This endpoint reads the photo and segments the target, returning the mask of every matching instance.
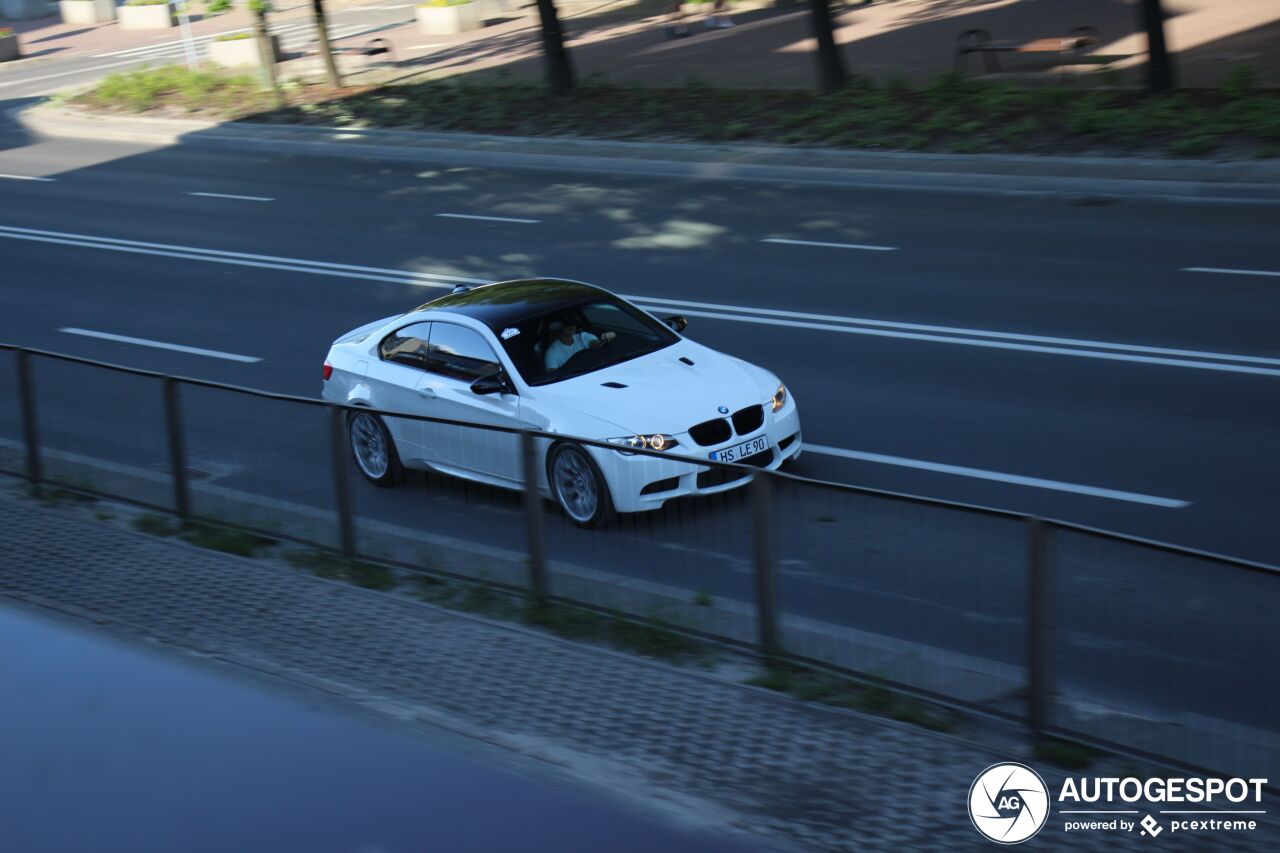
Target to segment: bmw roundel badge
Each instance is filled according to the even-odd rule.
[[[730,410],[727,406],[721,405],[718,407],[718,411],[722,414],[728,414]]]

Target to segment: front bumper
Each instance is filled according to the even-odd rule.
[[[675,436],[681,444],[669,459],[637,455],[629,455],[593,447],[592,452],[609,484],[615,507],[619,512],[638,512],[659,509],[665,502],[679,497],[719,493],[746,485],[750,481],[750,467],[773,470],[800,454],[802,446],[799,414],[793,400],[789,400],[780,413],[768,415],[762,428],[747,435],[735,436],[718,446],[698,447],[687,434]],[[745,465],[732,467],[720,465],[699,464],[697,457],[708,458],[711,452],[733,446],[760,435],[765,435],[769,442],[768,457],[750,458]]]

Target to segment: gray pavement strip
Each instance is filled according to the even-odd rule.
[[[768,146],[622,142],[606,140],[507,137],[378,129],[264,125],[90,114],[58,106],[40,105],[10,111],[9,115],[35,134],[152,144],[283,151],[365,159],[684,178],[1010,196],[1115,197],[1203,203],[1280,204],[1280,163],[1268,161],[1222,162],[1132,159],[926,154],[799,149]]]
[[[825,709],[650,661],[596,649],[288,570],[74,517],[0,492],[8,534],[0,542],[0,594],[119,625],[176,647],[188,648],[334,692],[386,716],[444,726],[558,764],[574,775],[695,817],[707,828],[750,833],[773,844],[816,850],[959,849],[980,846],[962,803],[973,777],[996,760],[1025,758],[1016,740],[1001,750],[855,713]],[[1280,846],[1275,804],[1267,799],[1258,831],[1223,836],[1217,849],[1266,850]],[[1055,847],[1097,849],[1097,836],[1061,832],[1054,829]],[[1108,836],[1107,849],[1145,849],[1146,838]],[[1169,850],[1203,849],[1203,839],[1170,837]],[[1052,789],[1061,784],[1065,775],[1033,760]]]

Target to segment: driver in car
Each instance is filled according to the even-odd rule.
[[[548,371],[558,369],[576,353],[589,348],[596,348],[615,339],[615,332],[606,332],[599,338],[588,332],[578,330],[577,319],[570,314],[559,318],[557,334],[548,347],[545,356],[545,365]]]

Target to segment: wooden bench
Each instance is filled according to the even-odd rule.
[[[963,73],[966,69],[968,55],[976,53],[982,55],[988,73],[1000,72],[998,53],[1030,54],[1058,54],[1061,64],[1077,64],[1084,49],[1099,42],[1098,31],[1091,26],[1073,28],[1067,36],[1042,38],[1026,41],[993,41],[987,30],[971,29],[961,34],[957,40],[956,51],[956,70]]]

